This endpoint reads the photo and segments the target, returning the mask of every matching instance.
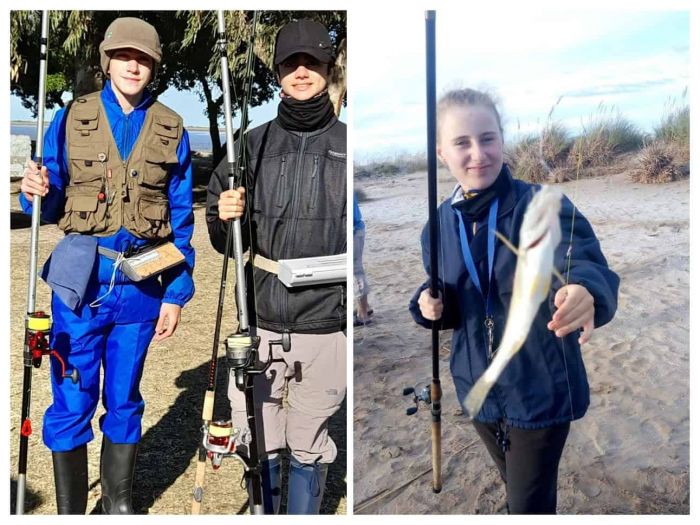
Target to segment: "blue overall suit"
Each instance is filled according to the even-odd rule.
[[[71,310],[54,293],[52,297],[53,326],[51,332],[51,345],[66,362],[69,368],[78,368],[81,380],[76,384],[62,378],[60,366],[52,362],[52,380],[53,402],[44,415],[43,439],[48,448],[55,452],[70,451],[94,439],[91,424],[100,396],[100,367],[104,366],[104,382],[102,400],[106,413],[100,420],[101,431],[114,443],[137,444],[141,437],[141,421],[145,403],[139,390],[147,349],[153,336],[162,302],[184,306],[194,294],[192,274],[194,263],[194,250],[190,243],[194,226],[192,207],[192,178],[189,139],[186,129],[177,149],[178,164],[170,170],[167,190],[173,234],[170,239],[185,256],[185,262],[162,272],[159,278],[150,278],[137,283],[132,282],[118,270],[114,272],[113,260],[101,255],[97,256],[84,299],[75,310]],[[56,223],[63,213],[66,187],[69,183],[68,154],[66,143],[66,109],[58,111],[45,135],[43,164],[48,168],[50,188],[48,195],[42,199],[42,221]],[[115,143],[122,159],[127,159],[142,129],[147,111],[154,101],[147,89],[140,104],[128,115],[124,114],[108,81],[100,95]],[[96,237],[99,246],[120,252],[147,244],[123,227],[115,234],[105,237]],[[31,202],[20,194],[20,202],[25,213],[32,214]],[[95,308],[90,303],[103,296]],[[113,287],[110,292],[110,283],[114,277]]]

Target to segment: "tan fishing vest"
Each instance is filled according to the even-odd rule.
[[[99,92],[76,99],[71,105],[66,122],[66,139],[69,167],[69,184],[66,188],[65,212],[57,226],[67,233],[74,232],[99,236],[108,236],[117,232],[122,226],[138,237],[151,240],[164,239],[171,233],[168,185],[170,169],[178,162],[177,149],[183,133],[182,118],[157,101],[148,109],[142,129],[128,159],[121,159]]]

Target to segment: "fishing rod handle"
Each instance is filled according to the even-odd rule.
[[[237,304],[239,323],[239,332],[247,332],[249,329],[249,320],[247,302],[247,291],[245,277],[245,266],[243,258],[242,232],[240,219],[233,219],[230,226],[233,230],[233,244],[236,278],[236,286]]]
[[[433,421],[431,429],[432,451],[432,489],[435,494],[441,492],[442,487],[441,464],[441,423],[439,419],[438,421]]]

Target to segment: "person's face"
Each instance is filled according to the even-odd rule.
[[[319,62],[316,58],[304,53],[297,53],[284,60],[278,67],[279,82],[284,93],[293,98],[301,101],[310,99],[322,92],[327,87],[328,71],[328,64]]]
[[[503,141],[496,116],[491,109],[483,106],[464,106],[456,105],[446,109],[441,117],[437,150],[438,156],[465,191],[485,189],[492,185],[500,172],[503,162]]]
[[[117,91],[127,97],[133,97],[141,94],[151,79],[154,63],[153,59],[147,54],[135,49],[129,48],[125,48],[116,50],[112,53],[109,64],[108,72],[113,86]]]

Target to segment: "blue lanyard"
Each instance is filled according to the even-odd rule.
[[[486,311],[487,318],[492,318],[492,313],[491,296],[490,292],[492,275],[495,253],[495,246],[498,206],[498,199],[494,199],[489,210],[487,240],[488,270],[488,279],[486,295],[482,290],[477,270],[471,252],[469,245],[464,218],[458,210],[454,210],[457,215],[459,220],[460,240],[462,254],[470,279],[479,292],[484,302]]]

